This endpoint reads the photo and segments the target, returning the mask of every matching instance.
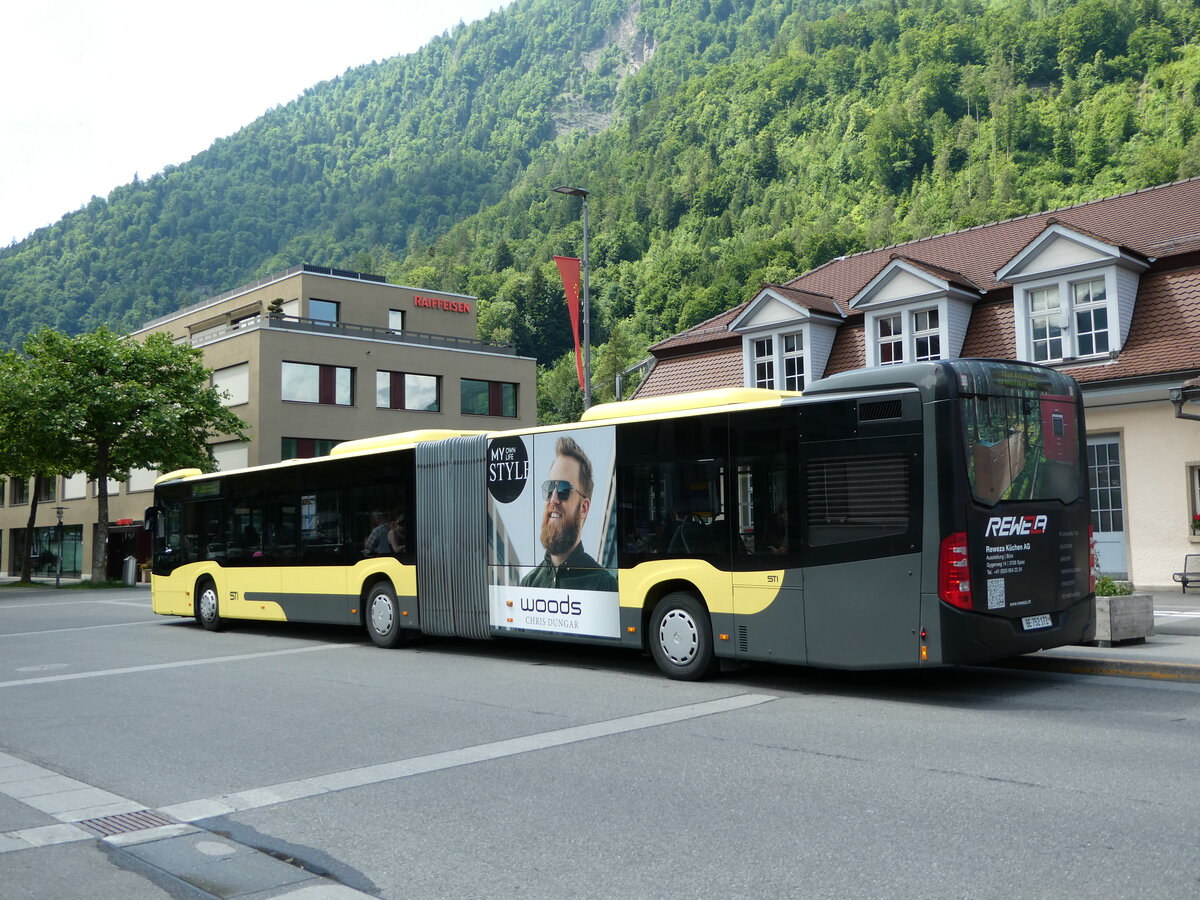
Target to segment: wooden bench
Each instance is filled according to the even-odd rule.
[[[1182,592],[1186,593],[1187,588],[1192,585],[1200,585],[1200,554],[1189,554],[1185,556],[1184,570],[1173,574],[1173,580],[1181,585]]]

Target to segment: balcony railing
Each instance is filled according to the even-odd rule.
[[[453,336],[411,331],[398,331],[372,326],[347,323],[336,323],[304,317],[280,315],[264,315],[208,329],[191,337],[191,346],[202,346],[238,334],[257,329],[266,329],[336,336],[386,342],[511,355],[517,355],[514,345]]]

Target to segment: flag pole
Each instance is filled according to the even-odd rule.
[[[581,313],[583,334],[582,341],[584,379],[582,387],[583,393],[583,410],[588,410],[592,404],[590,353],[590,303],[589,280],[590,271],[589,258],[589,220],[588,199],[589,193],[586,189],[562,186],[552,189],[557,192],[582,198],[583,244],[581,256],[582,280],[582,309]]]

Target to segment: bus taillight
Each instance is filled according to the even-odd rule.
[[[972,603],[967,554],[967,537],[965,532],[957,532],[949,535],[941,541],[938,566],[938,593],[941,600],[955,607],[968,610],[972,608]]]
[[[1096,544],[1093,525],[1090,522],[1088,527],[1089,547],[1089,561],[1088,565],[1089,577],[1089,593],[1095,593],[1096,573]]]

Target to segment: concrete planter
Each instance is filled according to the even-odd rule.
[[[1148,593],[1134,593],[1126,596],[1099,596],[1095,597],[1096,613],[1096,633],[1091,645],[1105,647],[1133,643],[1142,643],[1153,634],[1154,624],[1153,597]]]

